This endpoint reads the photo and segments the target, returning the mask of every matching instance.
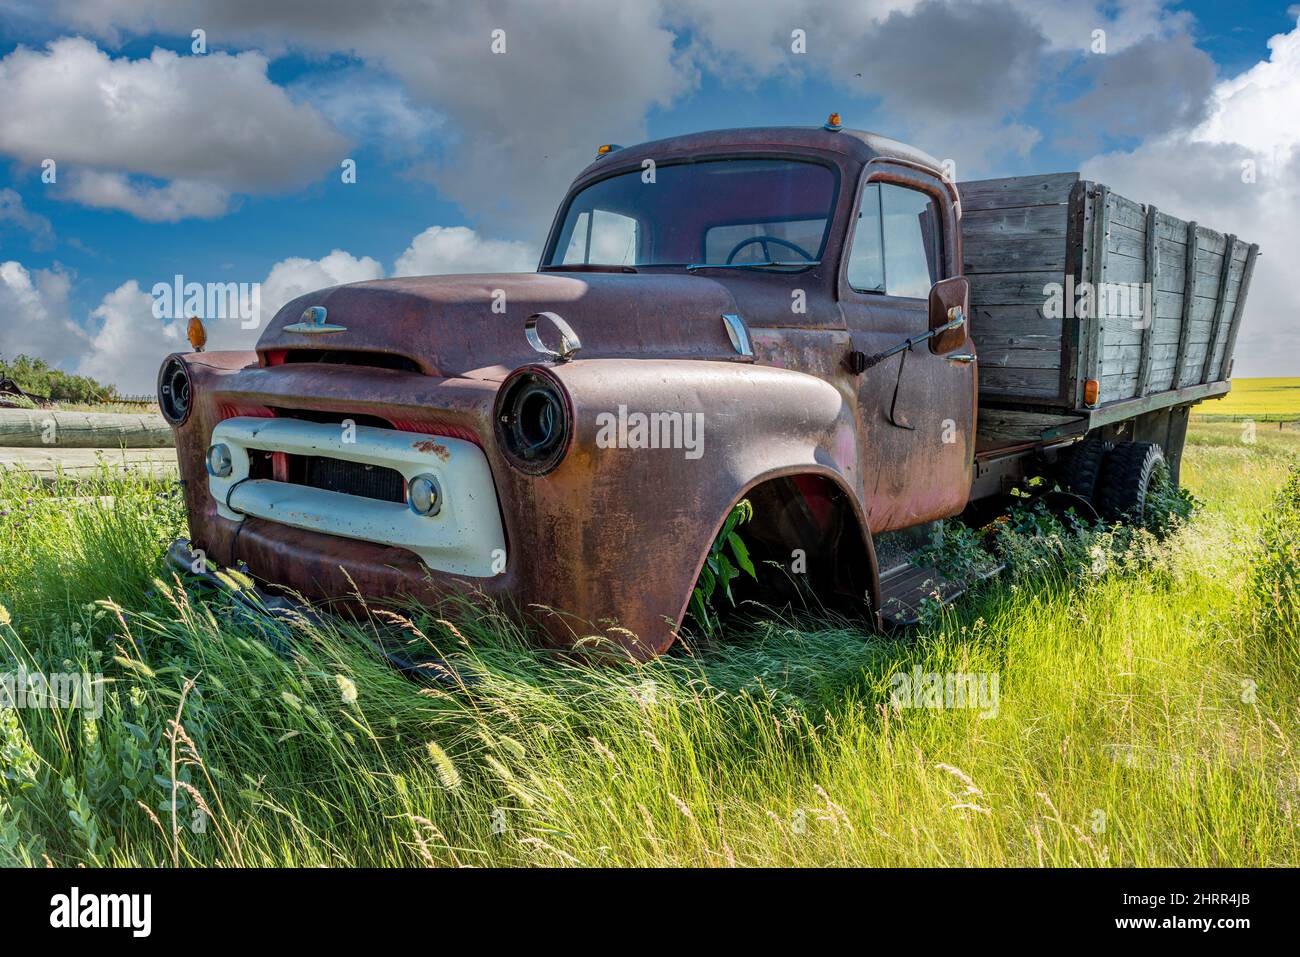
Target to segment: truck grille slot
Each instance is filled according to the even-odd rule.
[[[364,497],[381,501],[405,503],[405,483],[400,473],[390,468],[318,456],[290,456],[290,476],[301,475],[301,484],[320,489]]]

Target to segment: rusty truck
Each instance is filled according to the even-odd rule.
[[[909,559],[922,529],[1002,503],[1017,490],[1048,487],[1100,520],[1141,520],[1153,482],[1177,482],[1191,406],[1227,392],[1257,246],[1126,198],[1073,172],[954,183],[936,159],[891,138],[844,128],[836,117],[817,127],[720,130],[601,150],[561,201],[535,273],[388,278],[321,289],[283,305],[251,351],[171,354],[159,370],[159,402],[176,435],[190,533],[172,558],[242,566],[260,583],[319,603],[369,597],[435,604],[454,595],[503,604],[549,640],[570,646],[595,636],[641,660],[664,652],[678,636],[690,598],[722,525],[742,499],[753,507],[744,535],[755,567],[779,569],[819,600],[882,627],[911,620],[933,571]]]

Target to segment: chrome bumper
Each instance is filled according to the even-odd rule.
[[[465,440],[371,427],[308,422],[286,418],[237,417],[220,421],[212,433],[211,444],[224,443],[231,451],[231,474],[222,478],[209,473],[209,488],[221,516],[236,521],[251,516],[301,529],[407,549],[417,555],[433,570],[474,577],[492,577],[505,571],[506,551],[497,498],[489,466],[482,450]],[[392,469],[408,481],[421,473],[435,476],[442,490],[442,505],[436,515],[420,515],[403,504],[272,480],[250,478],[250,450],[325,457]]]

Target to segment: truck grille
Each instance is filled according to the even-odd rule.
[[[390,468],[321,456],[278,453],[260,450],[249,450],[249,478],[264,480],[275,480],[387,502],[405,503],[405,481],[400,473]],[[277,478],[276,458],[284,460]]]
[[[294,474],[296,465],[300,467],[302,477],[301,484],[320,489],[365,497],[382,501],[401,503],[405,502],[405,483],[400,473],[389,468],[317,456],[290,456],[290,475]]]

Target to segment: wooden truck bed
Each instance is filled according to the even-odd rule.
[[[1072,172],[960,183],[965,272],[972,284],[972,336],[978,348],[982,445],[1064,435],[1157,409],[1228,392],[1232,355],[1259,246],[1134,202]],[[1068,290],[1090,284],[1094,309],[1075,317]],[[1085,405],[1085,381],[1101,383],[1097,405]],[[1044,289],[1050,283],[1060,284],[1062,294],[1053,304]]]

